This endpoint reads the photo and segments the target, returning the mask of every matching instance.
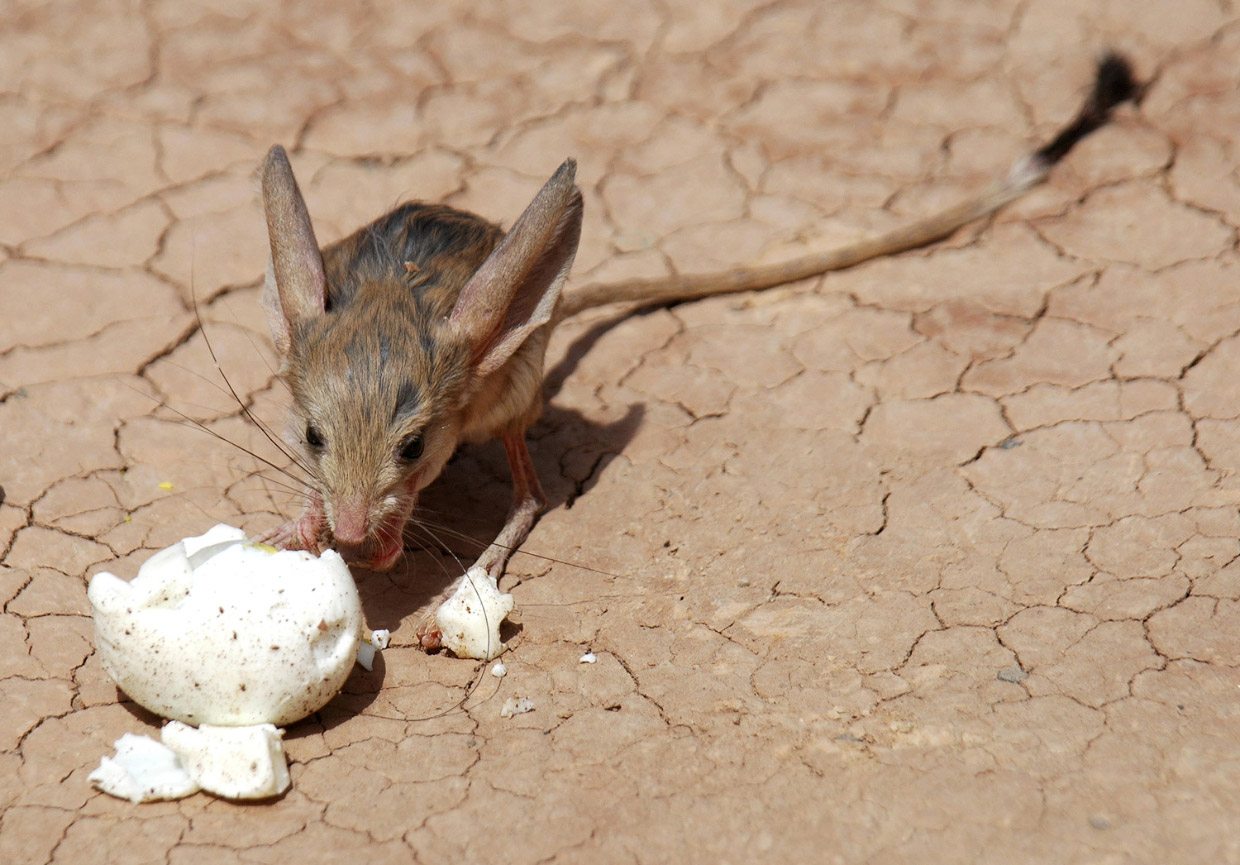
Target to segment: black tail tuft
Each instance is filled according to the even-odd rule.
[[[1124,56],[1109,50],[1099,61],[1096,78],[1088,109],[1104,114],[1120,103],[1136,96],[1138,88],[1130,63]]]
[[[1107,52],[1100,60],[1091,94],[1074,121],[1064,129],[1048,144],[1036,152],[1035,158],[1050,166],[1062,159],[1077,142],[1106,123],[1113,108],[1122,102],[1135,97],[1139,91],[1128,59],[1114,52]]]

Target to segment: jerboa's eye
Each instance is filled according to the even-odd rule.
[[[400,459],[407,461],[414,461],[422,456],[424,449],[424,438],[419,434],[414,434],[405,438],[401,444],[400,449]]]

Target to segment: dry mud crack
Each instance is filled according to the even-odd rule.
[[[753,2],[287,4],[95,0],[12,6],[0,37],[0,801],[0,861],[17,863],[558,862],[1240,862],[1240,248],[1240,9],[1226,0]],[[247,408],[278,432],[285,400],[257,297],[267,244],[251,172],[271,142],[288,146],[325,243],[408,197],[447,201],[509,224],[563,157],[577,157],[587,214],[574,282],[700,271],[841,243],[900,223],[974,191],[1073,112],[1101,48],[1127,51],[1149,86],[1142,101],[1073,152],[1043,188],[942,245],[787,288],[678,306],[616,321],[604,310],[565,323],[549,350],[549,406],[530,439],[552,505],[505,576],[522,626],[502,681],[465,662],[415,649],[415,613],[503,519],[510,485],[498,447],[466,448],[426,498],[430,543],[390,575],[358,573],[369,623],[394,630],[394,647],[319,714],[288,730],[293,789],[278,801],[242,807],[205,796],[136,807],[92,791],[85,777],[121,733],[152,731],[158,722],[118,694],[94,656],[85,582],[103,568],[129,576],[152,551],[223,520],[261,531],[297,509],[297,494],[245,452],[277,456],[222,385],[200,328]],[[504,720],[498,708],[513,694],[534,698],[536,711]]]

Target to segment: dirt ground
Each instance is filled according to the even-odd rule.
[[[6,4],[0,34],[0,486],[0,862],[265,863],[1240,862],[1240,375],[1240,9],[1231,0],[853,0],[546,2],[203,3],[62,0]],[[289,146],[322,242],[339,237],[406,198],[444,200],[508,224],[564,156],[577,157],[587,216],[573,283],[706,270],[828,247],[897,225],[975,192],[1072,115],[1105,45],[1126,51],[1149,86],[1142,103],[1075,150],[1042,189],[944,244],[799,285],[622,318],[602,309],[565,324],[548,356],[548,407],[530,442],[552,504],[502,581],[518,604],[507,675],[413,647],[416,613],[501,525],[511,485],[499,446],[466,447],[424,499],[428,544],[388,575],[355,570],[370,626],[394,629],[394,647],[321,712],[287,730],[293,789],[279,800],[241,806],[206,795],[138,807],[93,791],[85,777],[123,732],[156,732],[159,722],[119,694],[94,656],[85,581],[104,569],[129,577],[153,550],[226,521],[258,532],[299,511],[297,492],[243,451],[277,458],[221,385],[192,306],[234,389],[277,430],[287,401],[257,299],[267,246],[253,169],[272,142]],[[500,718],[509,696],[532,698],[533,713]]]

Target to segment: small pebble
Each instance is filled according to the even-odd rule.
[[[1019,683],[1028,678],[1028,673],[1018,668],[1004,668],[998,672],[997,677],[1000,681],[1012,683]]]
[[[491,675],[497,678],[502,678],[507,674],[506,666],[502,661],[498,661],[491,667]]]
[[[579,657],[579,663],[595,664],[596,660],[596,655],[592,652],[588,652]]]

